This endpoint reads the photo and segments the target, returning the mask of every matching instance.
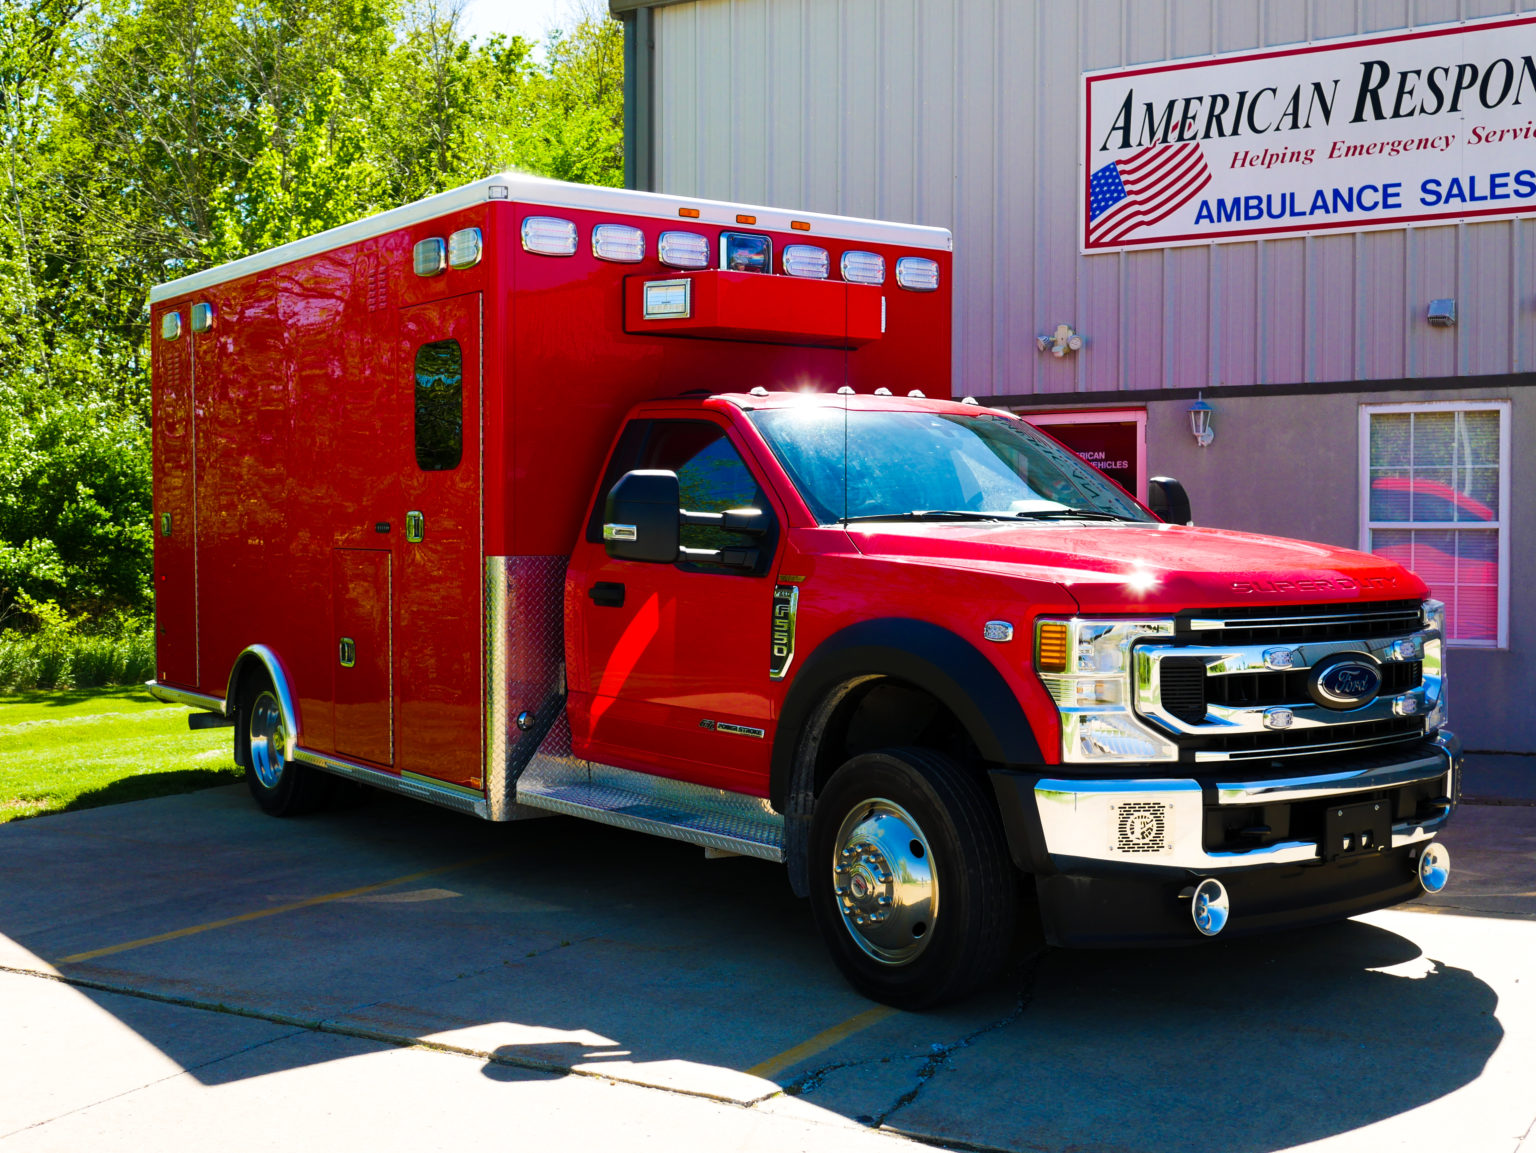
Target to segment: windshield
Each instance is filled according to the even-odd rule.
[[[861,411],[819,406],[753,411],[751,417],[821,523],[887,519],[1022,520],[1119,519],[1145,522],[1152,519],[1126,494],[1064,448],[1020,421],[993,414],[957,415],[915,411]]]

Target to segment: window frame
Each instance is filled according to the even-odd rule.
[[[1453,530],[1491,532],[1497,533],[1497,571],[1498,575],[1496,636],[1494,640],[1468,640],[1445,638],[1449,647],[1485,650],[1506,650],[1509,646],[1510,496],[1510,467],[1511,402],[1507,399],[1489,400],[1452,400],[1379,403],[1362,403],[1359,410],[1358,443],[1358,505],[1359,549],[1370,553],[1372,531],[1395,530]],[[1370,449],[1371,418],[1375,415],[1399,413],[1488,412],[1499,413],[1498,518],[1486,528],[1473,528],[1465,522],[1415,521],[1372,521],[1370,517],[1371,468]]]

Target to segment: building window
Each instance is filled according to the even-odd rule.
[[[457,468],[462,457],[463,391],[462,351],[457,340],[446,340],[423,344],[417,352],[414,369],[415,395],[415,450],[418,467],[424,471],[445,471]]]
[[[1361,410],[1361,473],[1366,479],[1361,498],[1362,548],[1400,563],[1416,573],[1446,606],[1448,642],[1471,647],[1506,647],[1507,636],[1508,535],[1503,521],[1508,504],[1508,401],[1491,402],[1370,405]]]

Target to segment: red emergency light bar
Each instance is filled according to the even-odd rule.
[[[632,276],[625,279],[625,332],[852,349],[882,338],[884,327],[884,309],[881,290],[874,286],[753,273],[710,270],[665,277]]]

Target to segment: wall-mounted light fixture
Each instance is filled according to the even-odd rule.
[[[1198,445],[1203,448],[1208,446],[1214,439],[1214,431],[1211,426],[1213,407],[1203,400],[1203,394],[1197,394],[1197,400],[1188,410],[1190,429]]]
[[[1058,326],[1053,334],[1041,335],[1037,337],[1037,349],[1042,352],[1048,351],[1057,358],[1063,358],[1068,351],[1076,352],[1083,347],[1084,338],[1073,331],[1070,325],[1063,323]]]
[[[1435,326],[1448,327],[1456,325],[1456,302],[1453,298],[1430,300],[1427,311],[1427,319],[1428,323]]]

